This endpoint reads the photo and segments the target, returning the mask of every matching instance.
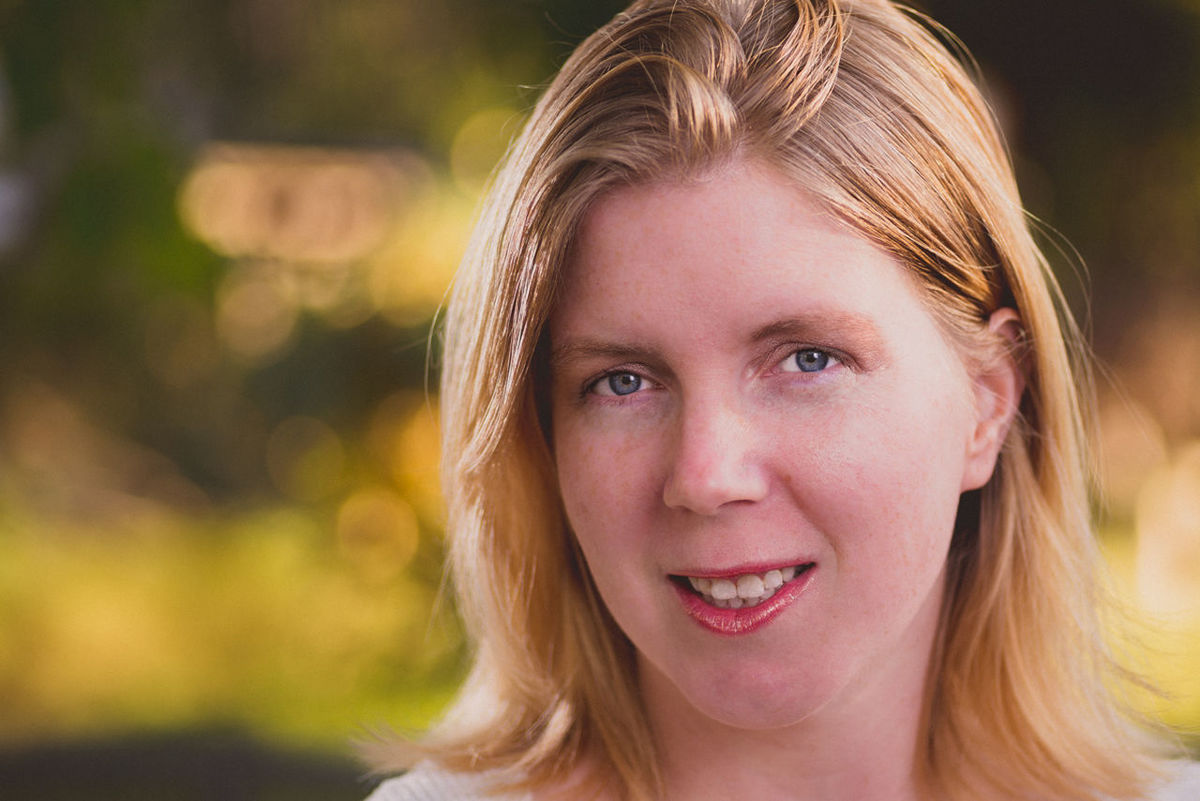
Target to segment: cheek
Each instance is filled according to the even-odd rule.
[[[555,459],[559,474],[560,491],[568,523],[602,599],[622,630],[631,634],[643,630],[647,624],[646,610],[652,608],[654,601],[651,583],[639,579],[653,564],[652,547],[655,528],[650,521],[654,499],[648,494],[652,479],[649,475],[650,452],[645,443],[636,444],[611,435],[601,436],[567,427],[557,439]]]
[[[829,422],[828,447],[813,451],[810,465],[800,465],[791,483],[817,528],[824,532],[838,559],[839,575],[875,594],[892,598],[924,594],[933,578],[940,573],[953,529],[964,462],[962,442],[963,414],[960,406],[947,402],[899,403],[893,394],[889,403],[869,406]],[[803,480],[801,474],[821,477],[812,484]]]
[[[603,545],[616,545],[624,532],[632,531],[631,519],[644,504],[639,492],[644,494],[649,485],[649,455],[645,446],[620,436],[599,434],[581,426],[568,424],[556,429],[555,459],[563,502],[567,517],[590,562]]]

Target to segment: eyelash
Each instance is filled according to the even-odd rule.
[[[586,382],[582,391],[582,396],[597,396],[607,399],[612,398],[616,399],[625,398],[638,394],[645,388],[643,384],[657,385],[654,381],[632,369],[616,369],[607,372]],[[802,347],[790,350],[786,356],[775,363],[775,369],[782,373],[800,373],[812,375],[826,371],[832,367],[847,364],[846,359],[834,351],[817,347]],[[816,354],[826,360],[817,370],[805,370],[797,364],[797,369],[787,369],[785,366],[788,361],[796,358],[802,354]],[[636,380],[637,386],[628,392],[620,393],[611,385],[614,379],[628,376]],[[611,391],[603,392],[598,390],[606,387]]]
[[[612,398],[625,398],[638,393],[643,388],[642,384],[650,382],[653,386],[654,382],[634,370],[628,369],[617,369],[605,373],[594,379],[590,380],[585,384],[583,394],[597,396],[607,399]],[[631,376],[639,382],[637,388],[629,392],[623,394],[616,392],[611,383],[615,379],[624,376]],[[612,392],[601,392],[596,390],[606,384]]]
[[[823,372],[834,366],[847,364],[845,358],[828,349],[816,347],[804,347],[791,350],[785,358],[776,363],[781,372],[813,374]],[[802,354],[816,354],[826,360],[817,370],[806,370],[797,363],[797,369],[793,370],[786,369],[782,367],[790,360],[796,359]]]

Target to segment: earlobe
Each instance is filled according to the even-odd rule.
[[[1018,411],[1026,384],[1021,355],[1022,329],[1020,320],[1015,310],[1006,307],[997,310],[989,317],[988,331],[999,343],[997,352],[982,365],[973,377],[973,385],[976,415],[974,428],[968,444],[962,491],[981,488],[991,477],[1002,445]]]

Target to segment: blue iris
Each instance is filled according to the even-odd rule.
[[[615,395],[622,396],[631,394],[639,390],[642,384],[642,380],[640,376],[632,373],[616,373],[607,377],[608,386]]]
[[[818,372],[825,369],[828,365],[830,360],[829,354],[823,351],[814,349],[807,349],[798,351],[794,354],[795,362],[800,371],[805,372]]]

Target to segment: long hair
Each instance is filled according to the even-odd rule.
[[[544,412],[546,326],[579,223],[597,197],[616,186],[695,175],[735,158],[755,159],[778,170],[913,273],[928,307],[970,366],[996,356],[987,316],[1005,305],[1017,309],[1023,331],[1017,354],[1027,379],[1017,422],[1010,428],[990,483],[962,498],[951,548],[940,627],[927,684],[919,770],[944,798],[974,798],[980,790],[1047,799],[1135,798],[1153,769],[1149,742],[1123,712],[1114,689],[1126,679],[1104,643],[1097,553],[1089,516],[1084,418],[1088,385],[1077,332],[1022,210],[1008,157],[990,112],[967,72],[939,41],[934,24],[881,0],[642,0],[581,43],[548,88],[495,178],[448,304],[441,397],[449,567],[474,650],[474,668],[458,700],[422,747],[449,768],[495,771],[529,787],[562,780],[586,757],[631,798],[653,798],[661,789],[652,740],[639,697],[632,647],[606,612],[564,520]]]

